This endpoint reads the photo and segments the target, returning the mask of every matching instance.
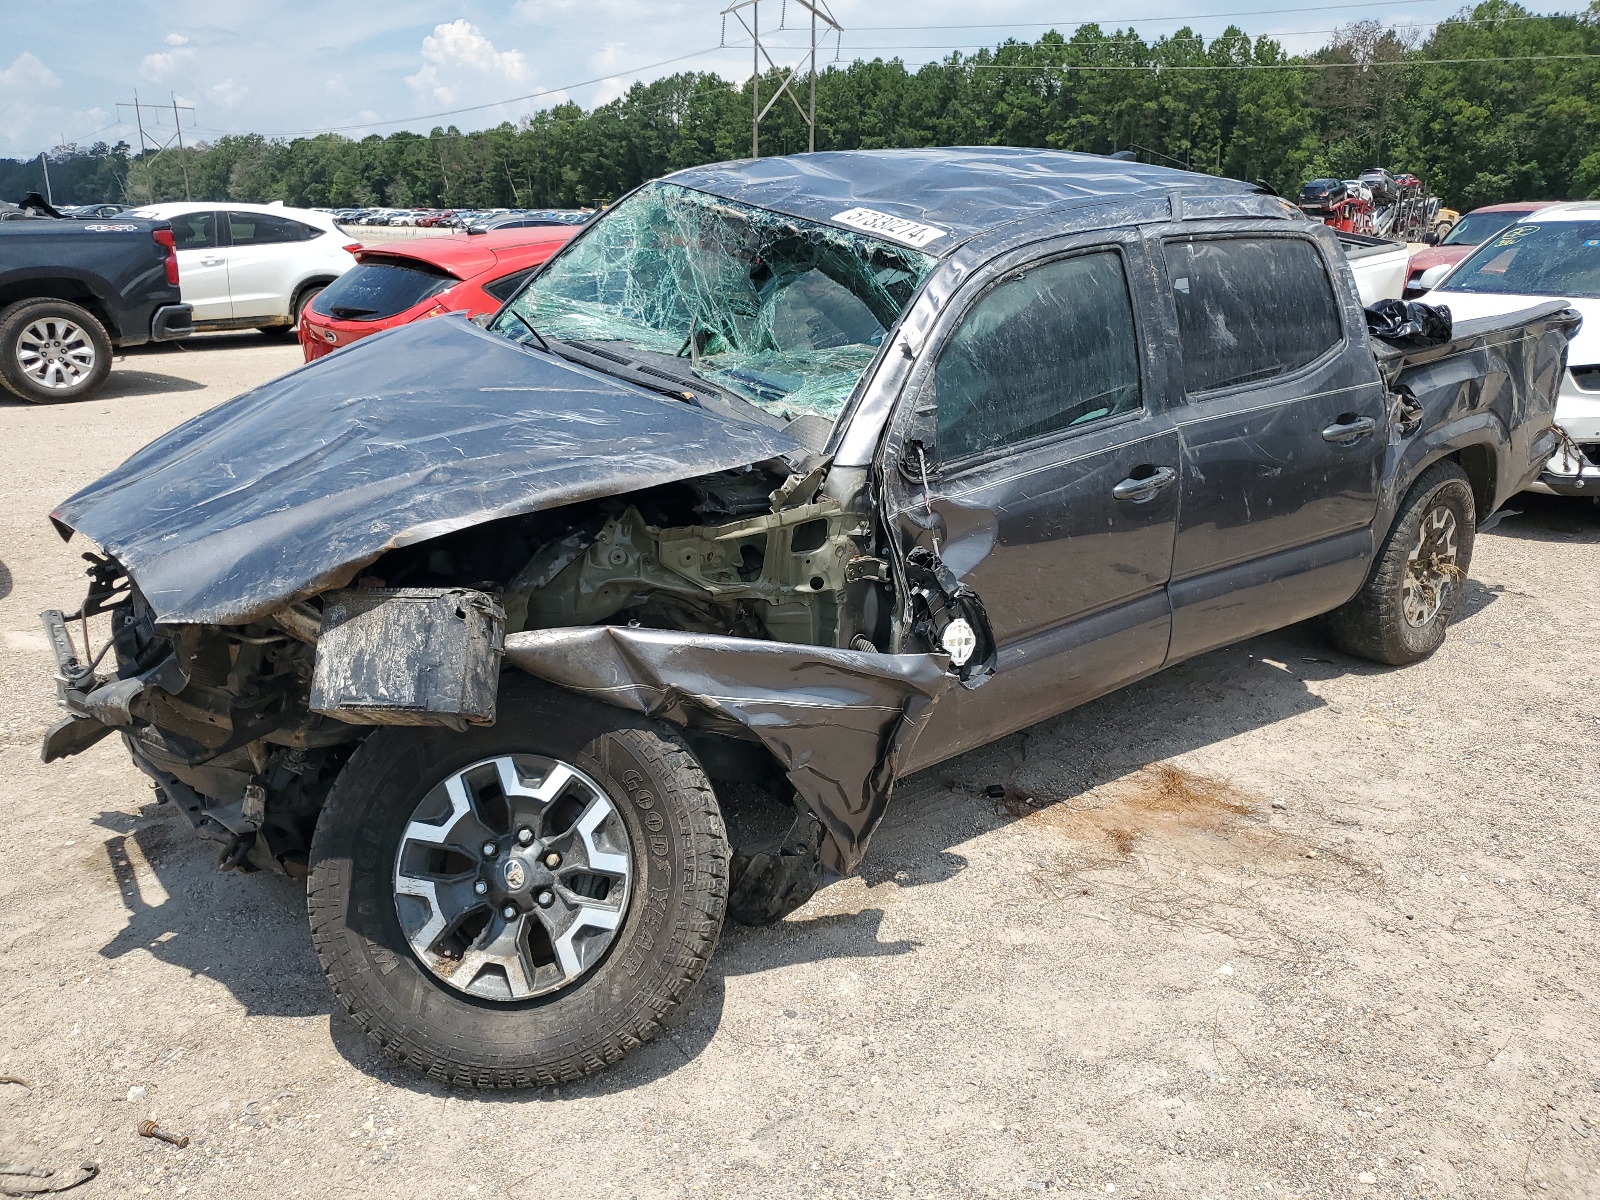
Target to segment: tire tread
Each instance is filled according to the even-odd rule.
[[[371,968],[356,951],[343,920],[339,894],[349,891],[340,876],[351,871],[350,861],[313,856],[314,867],[308,885],[308,909],[313,943],[336,999],[364,1033],[386,1056],[448,1086],[494,1089],[547,1086],[576,1081],[598,1072],[659,1035],[665,1018],[681,1005],[708,966],[720,936],[726,902],[730,850],[720,807],[708,780],[686,743],[669,727],[652,723],[615,729],[604,736],[624,739],[631,754],[654,765],[688,809],[686,852],[697,861],[696,888],[686,899],[693,911],[675,926],[676,937],[664,956],[667,972],[657,985],[646,988],[608,1022],[577,1037],[567,1053],[533,1067],[523,1064],[486,1065],[493,1056],[469,1063],[427,1037],[414,1021],[397,1022],[374,1007],[358,983]],[[340,806],[354,802],[356,789],[343,784],[358,777],[383,748],[371,737],[351,758],[330,794],[319,824],[337,815]]]

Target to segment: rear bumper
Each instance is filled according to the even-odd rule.
[[[194,332],[192,309],[189,304],[175,304],[159,307],[153,315],[151,326],[151,340],[158,342],[172,341],[190,337]]]
[[[1573,456],[1563,450],[1550,463],[1528,490],[1567,497],[1589,497],[1600,499],[1600,444],[1580,446],[1585,457],[1575,461]]]

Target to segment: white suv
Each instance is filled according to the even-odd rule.
[[[351,251],[360,247],[327,214],[307,209],[223,202],[175,202],[147,206],[127,215],[170,220],[176,242],[182,300],[191,305],[196,330],[258,328],[266,332],[290,332],[296,327],[304,305],[329,282],[356,264]]]

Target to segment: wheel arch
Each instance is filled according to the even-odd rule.
[[[19,302],[33,300],[57,300],[78,305],[93,315],[115,342],[123,334],[114,316],[112,306],[106,303],[100,290],[88,279],[80,276],[67,274],[4,279],[0,284],[0,310]]]

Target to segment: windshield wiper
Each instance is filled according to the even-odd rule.
[[[541,333],[535,328],[513,308],[508,308],[503,311],[513,318],[527,330],[547,354],[555,353]]]
[[[635,384],[701,407],[712,401],[724,414],[773,428],[782,428],[782,421],[735,391],[712,381],[694,371],[692,379],[666,366],[682,360],[664,351],[629,352],[611,348],[612,342],[600,347],[579,339],[565,339],[556,353]]]
[[[333,306],[329,311],[331,315],[343,319],[352,319],[375,314],[377,309],[346,306]]]

